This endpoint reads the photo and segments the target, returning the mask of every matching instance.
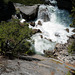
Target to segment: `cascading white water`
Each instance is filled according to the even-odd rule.
[[[40,29],[42,32],[43,33],[38,33],[32,36],[32,40],[34,40],[34,43],[35,51],[39,53],[43,53],[43,50],[53,50],[55,46],[56,43],[63,43],[61,44],[67,43],[68,38],[69,40],[68,36],[70,36],[74,33],[72,32],[73,28],[70,28],[69,25],[70,23],[71,25],[71,17],[70,19],[68,11],[64,10],[59,10],[57,6],[45,5],[41,5],[39,8],[38,14],[38,18],[36,22],[35,21],[36,25],[35,27],[30,26],[30,28],[36,29]],[[42,26],[38,25],[38,21],[40,20],[42,24]],[[51,0],[53,1],[49,0],[53,3],[57,4],[56,3],[56,1],[55,0]],[[69,29],[69,32],[66,31],[66,27],[67,28]],[[39,36],[42,35],[42,38]],[[47,22],[44,22],[45,21]]]

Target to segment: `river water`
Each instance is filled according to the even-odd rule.
[[[33,41],[34,39],[34,45],[33,43],[34,48],[37,53],[42,53],[43,55],[43,50],[53,50],[57,42],[58,43],[63,43],[61,44],[67,43],[68,38],[69,40],[68,36],[70,36],[74,33],[72,32],[73,28],[70,28],[69,25],[71,24],[72,20],[69,16],[70,15],[68,11],[66,10],[62,10],[58,9],[57,4],[58,3],[54,0],[50,0],[50,2],[54,4],[54,6],[50,5],[41,5],[39,6],[38,17],[36,21],[34,22],[36,23],[35,27],[29,26],[30,28],[35,29],[39,29],[43,32],[42,33],[38,33],[34,35],[30,38],[32,38]],[[42,26],[38,25],[38,21],[39,21],[43,24],[41,25]],[[66,29],[69,29],[69,32],[66,31]],[[40,37],[41,35],[42,37],[43,38]]]

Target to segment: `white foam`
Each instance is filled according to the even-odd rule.
[[[21,19],[20,22],[23,23],[27,20],[24,19]]]
[[[32,40],[36,41],[34,42],[34,46],[37,53],[38,52],[43,53],[43,50],[53,50],[55,46],[56,43],[63,43],[61,44],[67,43],[68,38],[69,40],[68,36],[70,36],[75,33],[72,32],[73,28],[70,28],[69,25],[71,21],[72,20],[68,17],[69,15],[69,13],[68,12],[64,10],[60,10],[56,7],[50,6],[45,6],[43,5],[39,7],[39,11],[40,13],[41,9],[49,8],[48,9],[49,14],[50,20],[51,21],[45,22],[44,23],[42,19],[38,19],[35,23],[36,23],[35,27],[29,26],[31,28],[35,29],[39,29],[43,32],[42,33],[38,33],[32,36]],[[40,20],[42,24],[42,26],[38,25],[38,21]],[[38,13],[38,17],[42,15],[43,14]],[[67,29],[68,27],[69,31],[68,33],[65,29]],[[48,39],[52,40],[52,41],[51,43]],[[40,35],[44,36],[41,38]],[[66,13],[66,17],[65,15]]]

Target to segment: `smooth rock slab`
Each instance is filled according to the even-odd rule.
[[[0,75],[67,75],[65,74],[69,71],[66,67],[66,66],[70,68],[70,67],[65,64],[64,63],[59,61],[55,59],[49,58],[44,57],[40,55],[34,55],[36,56],[32,56],[32,58],[36,58],[42,60],[40,61],[29,61],[16,59],[14,60],[7,60],[3,61],[6,62],[5,66],[5,70],[1,72],[1,74]]]

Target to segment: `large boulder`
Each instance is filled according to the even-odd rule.
[[[22,5],[24,4],[14,3],[15,8],[17,9],[17,7],[20,11],[20,13],[21,13],[23,18],[27,20],[25,21],[35,20],[37,17],[38,9],[39,5],[28,6]]]
[[[65,9],[71,11],[72,7],[72,3],[71,0],[57,0],[57,4],[60,9]]]

